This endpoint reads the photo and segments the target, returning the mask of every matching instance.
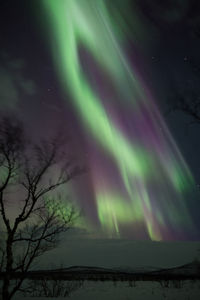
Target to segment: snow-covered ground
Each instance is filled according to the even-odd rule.
[[[196,300],[200,299],[200,282],[188,282],[183,283],[181,287],[168,286],[168,287],[161,286],[160,282],[136,282],[135,286],[130,286],[128,282],[120,283],[115,284],[111,282],[95,282],[85,282],[82,287],[73,293],[71,295],[69,299],[72,300],[160,300],[164,299],[175,300],[181,299],[182,300]],[[40,300],[46,300],[50,298],[23,298],[26,300],[31,300],[35,299]],[[69,298],[63,297],[57,298],[53,297],[52,299],[56,299],[60,300],[67,299]],[[17,300],[22,300],[22,297],[19,296],[14,299]]]
[[[94,266],[119,270],[125,270],[129,272],[136,271],[151,271],[166,268],[172,273],[175,271],[179,274],[191,274],[198,269],[198,264],[188,264],[188,262],[192,262],[199,252],[200,246],[200,242],[178,242],[170,243],[164,242],[160,243],[152,242],[137,242],[125,240],[81,240],[81,249],[79,239],[72,239],[57,248],[55,252],[49,253],[38,265],[40,269],[55,269],[61,266],[67,268],[71,266]],[[115,286],[113,282],[85,282],[81,287],[72,293],[69,299],[74,300],[160,300],[164,299],[175,300],[200,300],[200,281],[186,281],[182,283],[180,287],[176,285],[162,286],[160,282],[136,282],[136,286],[129,286],[129,282],[118,282]],[[25,300],[46,300],[51,298],[31,298],[26,297]],[[22,296],[18,295],[13,300],[23,300]],[[52,299],[68,299],[66,298],[57,298],[53,297]],[[183,267],[177,269],[178,265]],[[176,270],[172,269],[176,266]]]
[[[179,299],[184,300],[196,300],[200,299],[200,279],[196,280],[189,280],[153,281],[119,282],[107,281],[103,282],[99,281],[84,281],[79,287],[75,281],[74,284],[78,286],[70,295],[71,300],[109,300],[157,300],[166,299],[175,300]],[[188,275],[200,275],[200,265],[199,261],[195,260],[194,261],[179,267],[154,271],[159,274]],[[73,267],[74,268],[65,269],[61,272],[68,272],[72,271],[81,272],[99,272],[110,271],[103,268]],[[69,285],[73,289],[73,282],[63,281],[63,292],[64,290],[64,285]],[[53,281],[48,281],[48,286],[52,290]],[[21,300],[20,295],[14,299]],[[67,297],[59,297],[58,299],[67,299]],[[48,298],[36,298],[39,300],[44,300]],[[152,269],[147,271],[152,273]],[[27,300],[32,298],[26,298]]]

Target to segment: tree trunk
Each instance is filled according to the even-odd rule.
[[[5,277],[3,281],[2,294],[2,300],[9,300],[11,299],[9,291],[10,281],[10,274],[12,270],[13,260],[13,253],[12,249],[13,235],[14,234],[10,233],[9,232],[6,244],[6,272]]]
[[[6,273],[5,277],[3,281],[2,296],[2,300],[9,300],[10,298],[9,292],[10,278],[9,274]]]

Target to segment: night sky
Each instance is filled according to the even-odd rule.
[[[183,96],[187,97],[200,95],[200,75],[195,70],[195,66],[200,66],[200,38],[198,34],[200,27],[200,7],[197,1],[186,0],[164,1],[137,0],[133,1],[110,1],[108,6],[104,0],[100,5],[95,5],[96,1],[84,0],[68,1],[34,0],[22,1],[2,0],[0,4],[0,111],[18,115],[25,124],[28,134],[36,140],[40,137],[49,136],[60,128],[72,136],[71,151],[76,154],[79,161],[88,166],[89,172],[81,176],[69,186],[69,193],[82,212],[82,220],[78,226],[92,237],[162,241],[199,240],[200,223],[199,219],[200,203],[199,185],[200,181],[200,125],[190,125],[191,117],[177,111],[168,112],[178,97]]]

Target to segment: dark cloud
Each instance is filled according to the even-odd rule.
[[[184,31],[191,28],[191,26],[195,25],[200,23],[200,13],[199,15],[200,7],[200,2],[195,0],[168,0],[164,1],[158,0],[153,1],[149,0],[137,0],[138,5],[141,9],[144,15],[153,27],[158,30],[169,30],[177,28]]]
[[[24,60],[20,59],[12,59],[5,53],[0,55],[0,101],[1,109],[15,109],[20,100],[21,96],[32,96],[36,94],[37,90],[35,82],[31,79],[26,77],[26,64]]]

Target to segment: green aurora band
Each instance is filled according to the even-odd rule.
[[[167,225],[179,232],[184,231],[186,227],[192,230],[193,224],[184,199],[183,194],[188,191],[193,184],[193,179],[191,174],[157,109],[149,94],[134,72],[129,66],[119,43],[121,36],[117,36],[117,28],[113,28],[114,23],[110,15],[104,0],[41,0],[47,19],[46,29],[50,38],[52,53],[60,81],[66,93],[70,91],[77,113],[80,117],[85,130],[97,148],[101,150],[104,156],[108,157],[115,167],[120,185],[113,184],[106,173],[106,169],[93,162],[91,169],[98,216],[100,223],[109,236],[120,236],[120,227],[124,224],[134,225],[139,222],[144,223],[149,237],[153,240],[161,240],[172,235],[171,231],[165,235]],[[90,69],[93,61],[99,66],[117,91],[118,99],[114,96],[107,100],[95,91],[98,86],[98,79],[92,84],[81,63],[81,48],[91,56]],[[117,100],[128,112],[132,111],[133,125],[133,132],[132,137],[124,132],[120,123],[118,123],[107,108],[107,103],[115,105]],[[150,122],[146,127],[145,115],[148,115]],[[149,128],[144,135],[145,130],[141,127]],[[159,131],[162,126],[162,133]]]

